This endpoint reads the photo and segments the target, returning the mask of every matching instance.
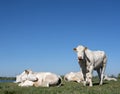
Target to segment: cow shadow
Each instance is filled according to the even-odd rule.
[[[99,84],[99,82],[95,82],[94,84],[93,82],[93,86],[98,86]],[[107,82],[104,82],[103,85],[108,84]]]

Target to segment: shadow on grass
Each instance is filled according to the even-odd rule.
[[[99,85],[99,83],[93,83],[94,87],[95,86]],[[109,83],[104,82],[103,85],[107,84]]]

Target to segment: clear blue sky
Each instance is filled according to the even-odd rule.
[[[26,69],[31,69],[34,71],[48,71],[53,72],[57,74],[65,74],[72,71],[79,71],[80,69],[77,60],[77,56],[73,49],[75,47],[79,45],[83,45],[87,46],[90,50],[104,50],[108,57],[108,62],[106,70],[106,73],[110,75],[113,74],[117,75],[120,71],[120,13],[120,0],[1,0],[0,3],[0,76],[14,76],[20,73]]]

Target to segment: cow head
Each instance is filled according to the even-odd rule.
[[[77,54],[78,58],[78,60],[83,60],[85,56],[85,50],[88,48],[81,45],[79,45],[79,46],[73,49]]]
[[[21,74],[16,76],[16,83],[24,82],[24,81],[28,80],[33,81],[37,81],[38,80],[34,74],[31,70],[25,70],[25,71],[21,73]]]
[[[34,82],[39,80],[37,79],[39,78],[37,78],[35,73],[33,71],[29,70],[25,70],[25,74],[28,76],[26,76],[27,78],[26,79],[30,81],[34,81]]]
[[[16,83],[24,82],[27,78],[28,73],[25,69],[25,71],[21,73],[21,74],[16,76]]]

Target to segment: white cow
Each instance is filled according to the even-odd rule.
[[[104,80],[111,81],[111,80],[116,81],[117,81],[117,79],[112,77],[108,77],[106,74],[104,77]]]
[[[69,73],[64,76],[64,80],[68,81],[72,81],[80,83],[82,80],[83,82],[83,77],[82,72],[71,72]]]
[[[76,51],[78,58],[78,62],[81,68],[84,78],[84,86],[86,86],[86,73],[87,73],[91,74],[89,75],[89,79],[90,83],[89,81],[89,86],[93,86],[92,81],[92,76],[93,70],[96,70],[98,74],[100,81],[100,85],[104,84],[103,83],[103,78],[106,66],[107,60],[107,59],[106,55],[104,51],[92,51],[88,49],[88,48],[81,45],[77,46],[79,47],[74,48],[74,51]]]
[[[39,86],[43,87],[56,86],[61,84],[61,77],[53,73],[49,72],[33,72],[30,70],[25,70],[21,75],[17,76],[20,80],[19,82],[21,82],[19,85],[20,86],[34,86],[38,87]],[[16,78],[16,82],[18,82],[17,80]]]
[[[83,83],[84,79],[83,76],[82,71],[78,72],[71,72],[65,75],[64,78],[65,81],[71,81],[81,83]],[[86,77],[87,83],[89,83],[89,73],[85,74],[87,75],[87,79]]]

